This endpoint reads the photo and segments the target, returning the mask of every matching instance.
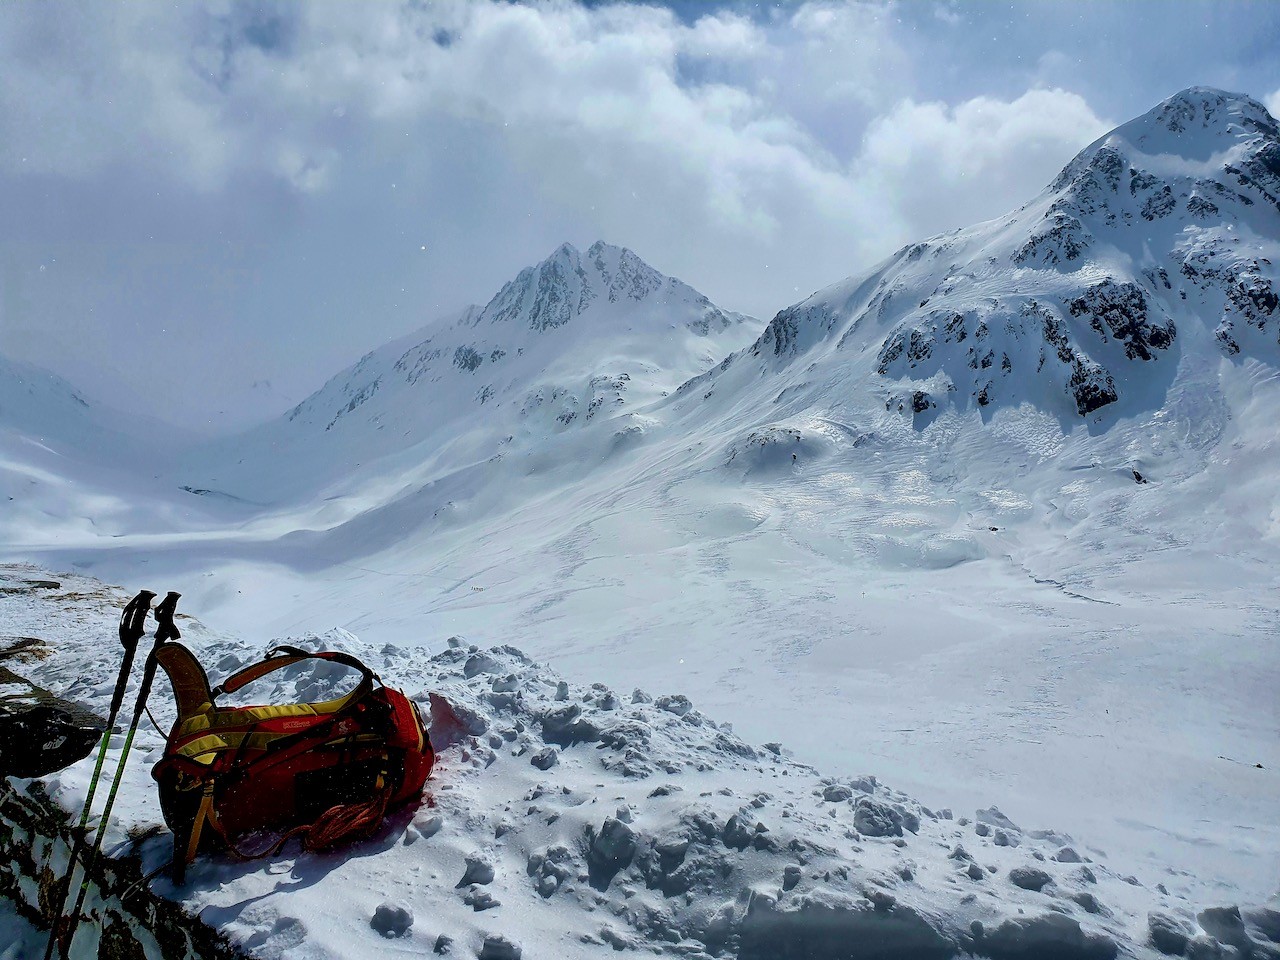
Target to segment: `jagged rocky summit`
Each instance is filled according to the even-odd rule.
[[[896,407],[925,426],[942,405],[982,409],[1028,402],[1070,418],[1098,418],[1147,401],[1171,381],[1183,354],[1279,357],[1280,128],[1264,106],[1247,96],[1192,87],[1083,149],[1039,197],[1004,217],[905,247],[865,277],[846,280],[778,313],[748,353],[758,361],[778,367],[816,362],[809,380],[839,377],[854,386],[863,377],[888,408]]]

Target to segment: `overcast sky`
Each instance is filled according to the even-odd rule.
[[[1183,87],[1202,83],[1250,93],[1280,113],[1280,3],[667,3],[165,3],[138,3],[0,2],[0,353],[48,367],[115,405],[192,425],[226,423],[282,409],[368,350],[471,302],[486,302],[503,282],[566,239],[584,248],[597,239],[630,247],[657,268],[687,281],[721,305],[765,318],[816,289],[863,270],[905,242],[998,215],[1035,194],[1080,147]]]

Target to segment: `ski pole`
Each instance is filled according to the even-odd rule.
[[[124,650],[124,656],[120,666],[103,734],[70,854],[65,876],[58,888],[54,917],[46,959],[51,955],[53,941],[69,892],[73,872],[87,840],[92,803],[105,760],[113,728],[121,707],[135,656],[138,643],[145,631],[145,622],[154,593],[143,589],[127,604],[120,617],[119,638]]]
[[[154,614],[158,624],[152,649],[147,658],[133,714],[113,780],[100,820],[94,843],[85,862],[82,879],[74,908],[67,918],[69,926],[61,945],[61,957],[66,960],[70,952],[90,883],[90,878],[100,854],[107,826],[123,776],[129,753],[147,702],[158,664],[156,652],[166,641],[180,639],[180,633],[174,623],[174,614],[180,594],[170,591],[156,608]]]

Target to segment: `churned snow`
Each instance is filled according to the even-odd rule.
[[[681,694],[571,684],[511,646],[481,649],[455,637],[424,650],[364,642],[338,630],[289,641],[356,654],[416,700],[428,716],[439,759],[422,801],[393,812],[374,839],[319,856],[291,849],[257,861],[202,856],[180,890],[163,877],[151,885],[259,956],[324,958],[442,950],[461,956],[588,957],[634,947],[667,955],[772,958],[802,949],[808,957],[882,956],[947,957],[962,951],[996,957],[1159,955],[1149,942],[1153,930],[1213,947],[1217,913],[1205,912],[1192,877],[1170,874],[1154,885],[1067,834],[1020,825],[995,807],[957,812],[930,809],[872,775],[828,777],[777,747],[750,745]],[[56,588],[0,594],[0,629],[39,633],[50,654],[30,668],[36,681],[103,709],[111,687],[114,616],[126,593],[71,575]],[[152,829],[161,817],[148,769],[164,747],[158,732],[142,727],[105,848],[116,856],[135,849],[147,871],[164,864],[171,851],[169,837]],[[275,673],[252,690],[257,703],[331,697],[353,681],[311,663]],[[182,616],[183,641],[197,650],[217,680],[263,652]],[[80,804],[91,759],[44,779],[50,794],[71,811]],[[1263,957],[1275,911],[1247,906],[1235,920]],[[166,683],[159,683],[152,703],[162,727],[173,721]],[[85,923],[74,955],[93,956],[97,929]]]

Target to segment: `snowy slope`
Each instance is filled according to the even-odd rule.
[[[412,385],[396,367],[410,342],[336,382],[294,418],[204,466],[203,485],[251,500],[220,516],[209,495],[176,494],[209,509],[166,530],[11,542],[5,555],[86,566],[119,583],[153,570],[184,586],[190,609],[244,632],[301,633],[345,627],[380,645],[462,633],[484,646],[512,642],[580,682],[680,690],[754,742],[777,740],[830,772],[872,769],[930,806],[1001,807],[1016,820],[1046,820],[1123,859],[1148,888],[1179,876],[1199,903],[1264,898],[1280,887],[1280,659],[1273,639],[1280,621],[1276,411],[1280,406],[1274,303],[1277,228],[1274,121],[1249,98],[1191,89],[1087,148],[1040,197],[1007,217],[909,247],[880,266],[781,312],[753,345],[715,358],[667,398],[674,362],[623,403],[588,413],[624,308],[688,342],[713,350],[700,331],[600,293],[584,311],[577,271],[550,267],[556,297],[538,300],[544,264],[516,286],[519,315],[504,328],[469,315],[432,333],[425,375]],[[610,332],[588,350],[558,349],[593,316]],[[565,324],[534,330],[536,303],[564,306]],[[604,282],[578,257],[593,291]]]
[[[181,430],[155,421],[128,417],[104,405],[87,399],[65,380],[48,371],[0,356],[0,503],[6,507],[0,517],[0,537],[11,544],[71,542],[129,531],[167,529],[174,523],[174,512],[162,508],[158,514],[147,510],[145,505],[165,487],[156,477],[195,440]]]
[[[328,958],[437,952],[485,958],[600,957],[631,949],[658,956],[766,958],[805,956],[813,960],[974,955],[997,958],[1151,958],[1189,946],[1197,956],[1223,956],[1224,942],[1260,959],[1279,956],[1276,905],[1201,904],[1190,898],[1187,877],[1148,888],[1117,864],[1053,830],[1023,828],[992,807],[970,817],[932,810],[870,776],[831,778],[780,753],[777,746],[753,747],[679,695],[570,684],[510,646],[481,650],[453,637],[430,657],[392,645],[363,643],[345,631],[290,641],[357,654],[420,702],[440,754],[424,803],[396,812],[373,840],[322,856],[293,850],[255,862],[203,857],[182,890],[159,878],[152,889],[181,903],[258,957]],[[0,630],[38,636],[49,654],[30,668],[41,683],[101,708],[110,690],[85,678],[111,675],[114,605],[127,595],[87,578],[69,577],[54,591],[0,593]],[[143,727],[107,843],[116,856],[140,847],[144,870],[160,866],[170,853],[169,837],[153,833],[161,814],[147,770],[163,744],[157,733]],[[350,679],[299,666],[253,692],[263,702],[289,702],[338,694]],[[184,640],[221,676],[258,656],[250,646],[184,617]],[[52,796],[70,810],[79,807],[89,760],[45,780]],[[174,716],[163,680],[153,700],[162,726]],[[85,923],[74,956],[94,956],[95,924]],[[148,945],[148,931],[139,924],[131,935]]]
[[[1251,99],[1193,87],[1083,149],[1039,197],[1005,217],[904,248],[869,274],[834,285],[779,313],[756,344],[689,387],[731,389],[768,370],[767,390],[793,386],[797,397],[785,405],[795,409],[843,389],[854,408],[870,394],[923,427],[943,408],[984,412],[1028,402],[1070,423],[1080,417],[1095,425],[1163,405],[1184,353],[1196,365],[1213,360],[1201,333],[1210,332],[1221,356],[1276,362],[1280,345],[1280,130],[1262,105]]]
[[[246,436],[227,439],[201,456],[209,476],[192,482],[260,500],[313,491],[325,482],[350,475],[380,457],[393,456],[377,468],[384,473],[442,455],[455,466],[487,458],[506,446],[544,438],[658,399],[758,334],[759,326],[748,317],[722,311],[682,281],[662,275],[629,250],[598,242],[582,253],[568,243],[503,286],[484,308],[472,307],[366,355],[280,419]]]

